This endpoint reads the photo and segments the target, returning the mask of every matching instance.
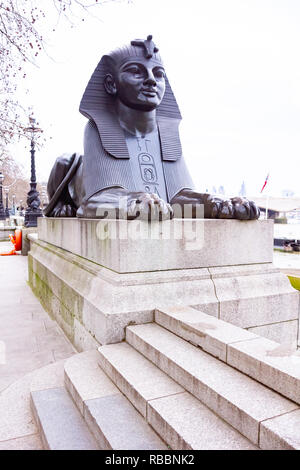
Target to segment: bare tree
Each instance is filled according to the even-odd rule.
[[[10,155],[6,155],[6,157],[3,161],[1,170],[2,169],[4,176],[3,186],[4,190],[8,189],[9,202],[9,206],[13,205],[12,204],[12,196],[15,195],[15,202],[18,206],[21,199],[25,205],[29,184],[29,179],[25,176],[23,167],[14,160]]]
[[[27,121],[30,110],[24,108],[15,98],[18,85],[22,79],[27,79],[24,67],[25,63],[37,64],[38,55],[45,50],[45,40],[40,31],[47,20],[43,2],[36,0],[0,0],[0,164],[7,154],[7,145],[22,135],[26,135],[23,128],[28,125]],[[47,8],[54,9],[58,21],[62,16],[67,19],[72,27],[79,21],[84,21],[85,17],[95,8],[108,2],[118,0],[51,0],[47,0]],[[56,25],[48,25],[48,30],[54,32]]]

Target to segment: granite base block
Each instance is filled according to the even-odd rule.
[[[201,311],[220,319],[246,329],[261,328],[261,334],[273,340],[276,331],[276,342],[286,342],[286,329],[277,325],[289,325],[289,337],[292,343],[296,341],[299,312],[299,292],[292,288],[287,277],[272,265],[273,221],[197,220],[176,220],[152,224],[139,222],[141,238],[133,240],[129,222],[123,221],[104,221],[85,219],[55,219],[39,218],[38,223],[38,238],[30,236],[31,248],[28,256],[30,285],[45,308],[57,321],[79,350],[85,350],[99,344],[117,343],[124,339],[126,325],[153,322],[155,308],[166,306],[192,306]],[[173,237],[181,232],[181,238]],[[157,235],[153,238],[153,229]]]

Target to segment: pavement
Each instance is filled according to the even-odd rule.
[[[55,321],[50,318],[32,292],[27,282],[27,256],[16,255],[18,256],[0,256],[0,393],[14,382],[30,372],[47,365],[71,356],[77,352]],[[0,253],[7,252],[11,250],[11,244],[7,242],[0,242]]]
[[[44,310],[32,292],[27,282],[27,256],[15,255],[17,256],[0,256],[0,450],[42,450],[43,446],[38,429],[31,410],[30,397],[31,391],[60,387],[64,386],[64,363],[67,358],[77,353],[73,346],[58,325],[49,316]],[[0,253],[11,251],[12,243],[0,242]]]
[[[274,251],[274,265],[280,269],[283,273],[291,275],[298,277],[300,277],[300,253],[296,252],[288,252]]]

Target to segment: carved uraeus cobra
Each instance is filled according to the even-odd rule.
[[[178,129],[181,119],[181,115],[167,77],[158,49],[152,40],[152,36],[148,36],[146,40],[136,40],[102,57],[87,86],[80,104],[80,112],[89,119],[85,130],[84,141],[84,155],[64,155],[58,158],[51,172],[48,184],[49,204],[44,213],[50,217],[122,218],[133,219],[137,217],[148,220],[163,220],[172,218],[176,207],[175,216],[183,217],[183,212],[177,209],[188,205],[193,209],[187,215],[197,217],[197,206],[202,205],[202,218],[233,218],[243,220],[255,219],[259,217],[259,210],[253,202],[239,197],[226,200],[212,195],[199,193],[195,189],[183,157]]]

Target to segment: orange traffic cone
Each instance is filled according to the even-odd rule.
[[[10,252],[6,253],[0,253],[0,256],[4,256],[17,255],[17,251],[20,251],[22,248],[22,232],[20,229],[16,229],[18,230],[15,230],[15,234],[13,235],[10,234],[9,237],[11,242],[13,243],[14,247]]]

